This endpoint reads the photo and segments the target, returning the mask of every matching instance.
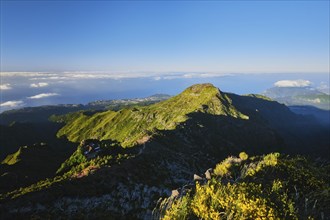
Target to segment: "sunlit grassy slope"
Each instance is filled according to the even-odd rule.
[[[148,106],[123,109],[117,112],[109,111],[99,113],[89,116],[82,112],[71,115],[66,124],[58,133],[58,137],[65,136],[71,141],[78,142],[87,139],[94,139],[105,140],[109,139],[119,141],[123,147],[130,147],[140,142],[142,138],[146,138],[152,134],[155,130],[172,130],[181,122],[187,121],[189,113],[198,112],[204,112],[209,114],[230,116],[235,118],[248,119],[248,117],[240,112],[232,105],[229,97],[211,84],[197,84],[188,88],[180,94],[165,101]]]

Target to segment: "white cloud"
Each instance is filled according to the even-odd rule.
[[[157,73],[139,72],[66,72],[61,76],[72,80],[83,79],[115,79],[134,78],[142,78],[158,76],[161,75]]]
[[[1,103],[0,106],[3,107],[8,107],[12,108],[17,107],[23,105],[23,101],[6,101],[8,102]]]
[[[9,90],[13,88],[9,85],[11,84],[0,84],[0,90]]]
[[[42,93],[37,95],[29,97],[27,98],[31,99],[39,99],[53,96],[57,96],[60,94],[54,93]]]
[[[45,87],[49,85],[48,83],[44,82],[38,82],[40,83],[36,83],[30,84],[30,87],[34,88]]]
[[[57,75],[57,73],[40,72],[0,72],[2,77],[44,77],[42,76],[46,77],[53,76],[53,75]]]
[[[311,85],[312,84],[311,82],[307,80],[300,79],[298,80],[283,80],[275,82],[274,85],[277,87],[307,87]]]
[[[60,80],[65,81],[69,80],[74,81],[80,80],[99,79],[111,79],[115,80],[122,79],[148,78],[153,78],[156,80],[165,79],[165,80],[185,78],[199,78],[218,77],[227,75],[229,74],[217,72],[166,72],[134,71],[119,71],[115,72],[97,71],[77,71],[75,72],[57,72],[53,73],[43,72],[1,72],[1,77],[25,77],[30,80],[37,81],[52,81],[52,82]],[[31,83],[31,87],[42,87],[36,84],[39,83],[33,83],[33,86]]]

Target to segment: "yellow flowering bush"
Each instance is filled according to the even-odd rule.
[[[214,170],[214,174],[213,178],[204,184],[196,182],[195,187],[191,189],[189,195],[181,196],[168,207],[161,218],[166,219],[204,219],[209,220],[214,219],[218,220],[223,219],[322,219],[322,216],[330,216],[330,208],[328,205],[330,201],[330,185],[329,181],[330,173],[330,165],[325,166],[322,162],[322,167],[304,158],[297,156],[292,158],[283,156],[278,153],[273,153],[263,156],[248,157],[245,153],[240,153],[239,158],[233,157],[229,157],[217,165]]]
[[[171,208],[166,211],[166,215],[164,216],[163,220],[168,220],[179,219],[181,220],[188,219],[189,213],[190,200],[189,196],[184,196],[186,197],[181,197],[180,199],[176,200],[172,203]]]

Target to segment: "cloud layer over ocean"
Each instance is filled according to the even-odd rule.
[[[328,74],[246,74],[214,72],[107,72],[96,71],[92,72],[79,72],[1,72],[1,107],[0,112],[14,108],[32,106],[60,104],[85,104],[92,101],[127,98],[146,97],[158,93],[173,95],[177,94],[190,85],[197,83],[204,83],[208,82],[212,83],[223,91],[241,94],[256,93],[260,93],[273,86],[310,86],[319,87],[326,91],[329,86]]]

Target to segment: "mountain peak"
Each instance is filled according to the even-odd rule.
[[[90,116],[83,113],[79,113],[72,117],[64,127],[58,132],[58,136],[65,136],[71,141],[79,142],[85,139],[115,140],[121,143],[124,147],[132,146],[138,143],[140,139],[144,138],[155,130],[171,130],[176,129],[177,125],[187,120],[190,114],[198,112],[215,115],[220,115],[244,119],[248,119],[248,117],[240,112],[232,105],[232,101],[227,95],[211,84],[198,84],[191,86],[179,94],[166,100],[149,106],[141,107],[137,107],[133,109],[123,109],[117,112],[110,111],[98,113]]]
[[[203,84],[195,84],[187,88],[184,92],[186,92],[201,93],[205,92],[217,90],[218,92],[218,88],[216,88],[213,84],[209,83],[205,83]]]

